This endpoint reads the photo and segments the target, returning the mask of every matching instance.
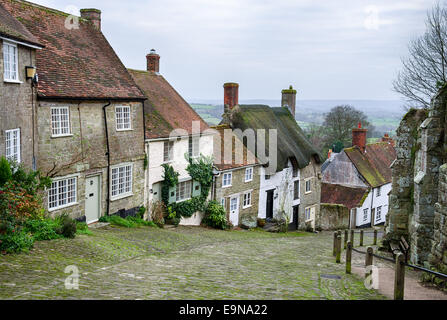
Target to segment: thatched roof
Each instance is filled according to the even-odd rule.
[[[272,108],[266,105],[239,105],[235,109],[231,119],[232,128],[241,130],[252,129],[256,132],[260,129],[266,129],[266,134],[262,139],[264,140],[267,157],[270,153],[269,146],[269,138],[268,129],[277,129],[277,171],[283,170],[286,166],[289,159],[291,160],[292,164],[297,166],[301,169],[309,165],[312,157],[319,163],[321,162],[318,152],[312,146],[288,109],[283,107]],[[260,141],[257,141],[258,146]],[[255,150],[250,151],[255,152]]]

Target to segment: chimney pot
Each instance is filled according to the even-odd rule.
[[[224,111],[225,113],[231,110],[237,105],[238,105],[238,96],[239,84],[237,83],[225,83],[224,86]]]
[[[287,107],[295,119],[296,103],[296,95],[297,91],[293,89],[293,88],[292,84],[291,86],[290,84],[289,89],[286,89],[282,90],[282,95],[281,106],[283,107]]]
[[[81,18],[88,20],[93,24],[96,29],[101,30],[101,12],[99,9],[89,8],[87,9],[82,9],[80,10],[81,16]]]
[[[151,49],[150,53],[146,56],[147,60],[147,71],[154,72],[159,72],[160,56],[156,53],[155,49]]]

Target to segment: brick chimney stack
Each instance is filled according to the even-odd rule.
[[[89,9],[82,9],[80,10],[81,16],[81,18],[88,20],[93,24],[96,29],[101,30],[101,11],[97,9],[91,8],[87,8]]]
[[[295,119],[296,103],[296,95],[297,91],[293,89],[292,85],[290,85],[289,89],[286,89],[282,90],[282,95],[281,106],[283,107],[287,107]]]
[[[366,149],[367,135],[367,129],[362,129],[361,124],[360,122],[358,125],[358,128],[352,130],[352,145],[355,146],[359,147],[362,153],[364,153]]]
[[[381,142],[386,142],[390,144],[394,147],[395,144],[393,139],[390,137],[388,133],[385,133],[381,140],[383,141]]]
[[[238,105],[238,94],[239,84],[235,83],[225,83],[224,86],[224,112],[226,113],[234,108],[234,106]]]
[[[147,71],[154,72],[158,73],[159,72],[160,56],[156,53],[155,49],[151,49],[150,53],[146,56],[147,60]]]

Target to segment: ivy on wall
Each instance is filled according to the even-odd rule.
[[[196,211],[205,211],[207,198],[212,185],[213,175],[213,161],[212,157],[208,157],[201,155],[197,158],[192,158],[187,154],[184,155],[188,163],[186,170],[194,181],[198,182],[201,186],[200,195],[191,198],[191,199],[177,203],[169,203],[169,193],[171,188],[175,188],[179,182],[178,179],[179,173],[174,170],[173,167],[168,164],[163,164],[164,172],[164,179],[162,183],[161,196],[163,201],[167,207],[169,213],[168,220],[171,220],[175,224],[179,224],[181,217],[191,217]]]

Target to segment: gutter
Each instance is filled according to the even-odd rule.
[[[103,106],[103,110],[105,129],[106,139],[107,153],[106,151],[107,159],[107,198],[106,205],[107,203],[106,215],[109,216],[110,214],[110,168],[111,164],[110,155],[110,149],[109,138],[107,121],[106,112],[106,108],[111,105],[111,101],[110,101],[105,105]]]

